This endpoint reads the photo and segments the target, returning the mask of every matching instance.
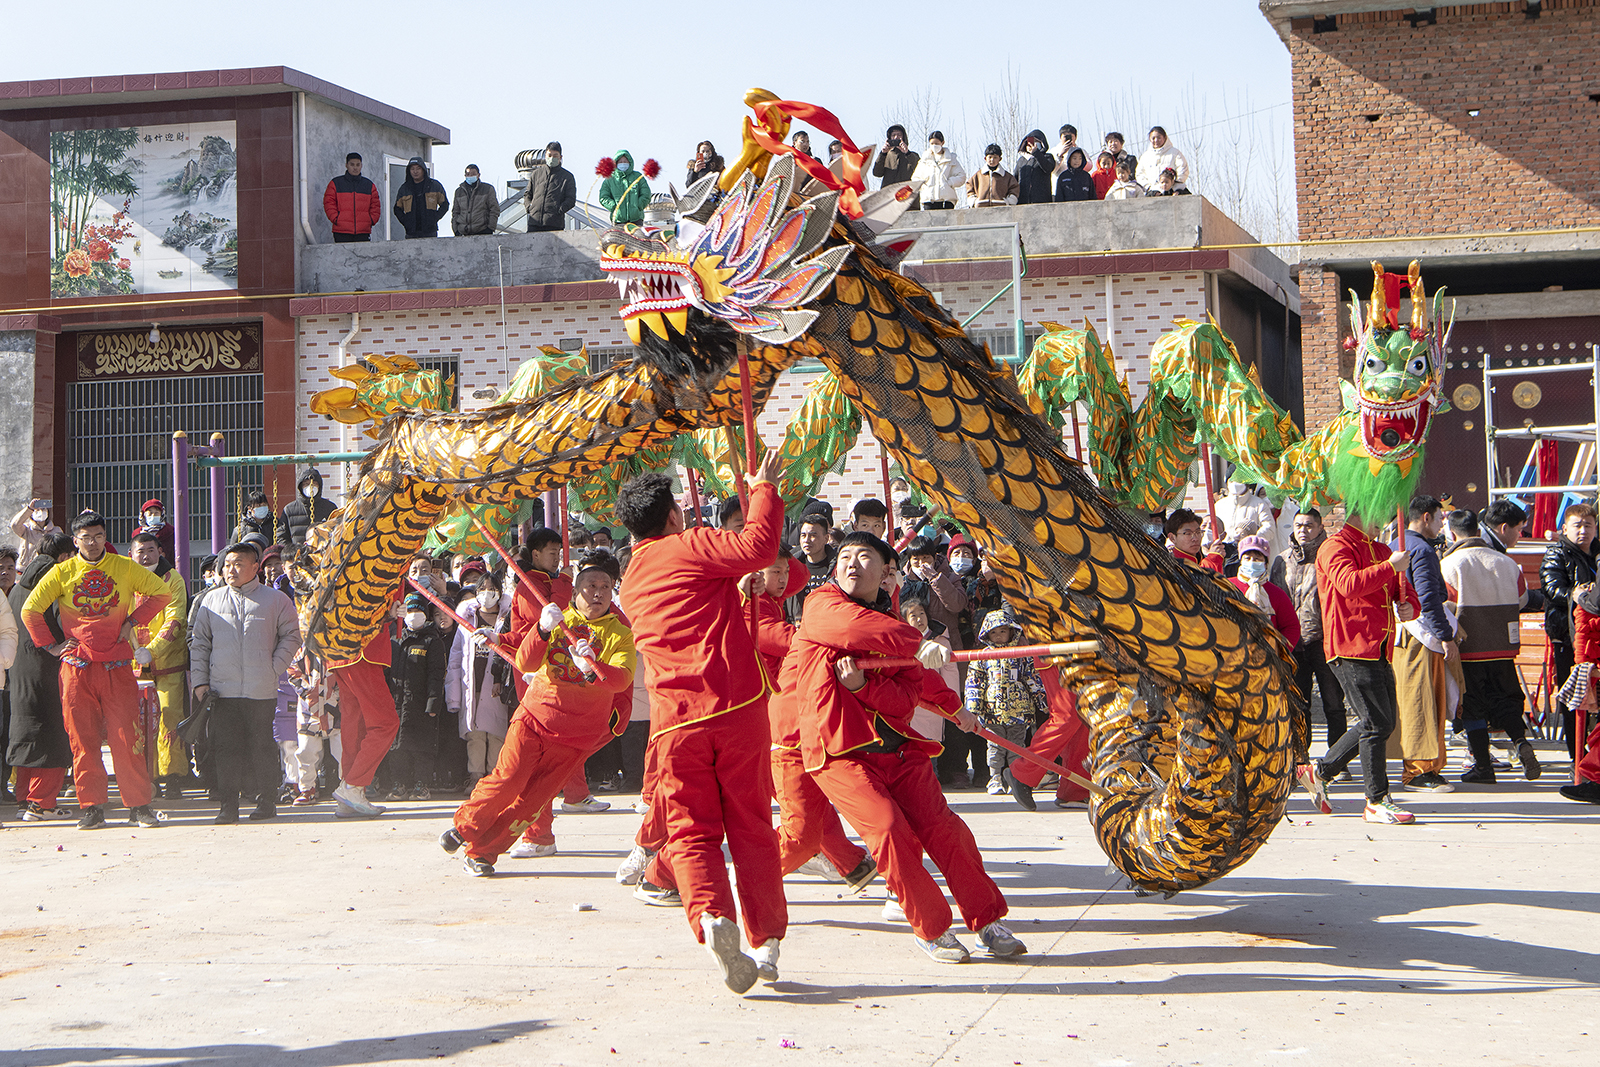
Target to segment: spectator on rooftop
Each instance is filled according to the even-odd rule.
[[[1087,169],[1087,156],[1082,148],[1072,147],[1069,152],[1065,169],[1059,170],[1055,185],[1055,202],[1092,201],[1097,199],[1094,181]]]
[[[407,167],[407,180],[399,189],[394,206],[395,217],[404,227],[407,239],[438,237],[438,223],[450,207],[443,185],[429,176],[427,166],[422,157],[411,157]]]
[[[1066,124],[1059,129],[1059,140],[1051,149],[1051,154],[1057,161],[1052,177],[1058,178],[1068,168],[1068,158],[1073,150],[1081,148],[1076,141],[1078,131],[1074,125]],[[1085,155],[1087,161],[1087,149]]]
[[[1164,127],[1154,125],[1149,132],[1149,148],[1140,155],[1135,173],[1136,180],[1148,190],[1155,187],[1162,171],[1171,168],[1174,172],[1176,189],[1187,191],[1188,168],[1186,159],[1170,141]]]
[[[1035,129],[1026,136],[1019,148],[1020,154],[1016,173],[1020,187],[1019,204],[1031,204],[1048,203],[1052,202],[1052,181],[1055,169],[1055,160],[1047,150],[1047,142],[1041,130]]]
[[[371,228],[381,220],[381,201],[376,187],[372,181],[362,176],[362,158],[359,153],[349,152],[346,158],[346,172],[331,179],[325,189],[323,205],[326,216],[331,224],[335,243],[369,242]]]
[[[600,204],[606,208],[614,225],[638,224],[642,221],[644,208],[650,203],[650,188],[643,173],[635,173],[633,156],[626,150],[621,150],[614,156],[615,170],[602,182],[599,193]]]
[[[812,158],[810,139],[809,133],[803,130],[793,132],[790,143],[796,153]]]
[[[695,157],[687,163],[686,185],[692,185],[708,175],[721,173],[725,168],[725,162],[722,156],[718,154],[712,142],[705,140],[697,144]]]
[[[1140,198],[1146,196],[1146,190],[1134,180],[1135,167],[1131,162],[1119,161],[1116,165],[1116,181],[1107,189],[1105,200],[1116,200]]]
[[[1105,199],[1108,192],[1116,180],[1116,159],[1111,153],[1102,151],[1098,156],[1094,169],[1090,171],[1090,176],[1095,185],[1096,193],[1096,199]]]
[[[924,181],[920,195],[923,210],[946,210],[954,208],[959,200],[966,175],[959,161],[947,151],[943,133],[937,130],[929,134],[928,149],[915,168],[912,179]]]
[[[1103,149],[1113,156],[1113,167],[1118,163],[1125,161],[1137,165],[1137,160],[1135,156],[1125,150],[1125,136],[1119,132],[1112,132],[1105,135]]]
[[[468,164],[464,171],[464,180],[457,190],[452,212],[452,229],[455,236],[474,235],[493,235],[499,219],[500,209],[498,196],[493,184],[481,181],[479,168],[474,164]]]
[[[1169,167],[1162,170],[1158,176],[1156,186],[1146,192],[1146,196],[1160,196],[1191,195],[1189,189],[1176,187],[1176,173],[1174,169]]]
[[[899,124],[893,124],[887,128],[884,142],[873,165],[872,174],[881,179],[880,189],[911,180],[919,161],[918,155],[910,149],[905,128]],[[918,210],[919,198],[914,196],[909,210]]]
[[[1020,193],[1020,186],[1015,176],[1002,165],[1003,154],[999,144],[990,144],[985,150],[984,165],[968,179],[966,190],[969,206],[980,207],[1008,206],[1016,204]]]
[[[828,146],[828,158],[826,162],[831,167],[840,161],[843,151],[843,145],[842,141],[838,139],[833,139]]]
[[[528,224],[528,232],[547,232],[565,229],[567,212],[576,204],[576,188],[574,176],[562,166],[562,148],[558,141],[547,143],[543,167],[535,166],[531,169],[528,187],[524,195]]]

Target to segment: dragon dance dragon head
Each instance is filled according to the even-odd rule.
[[[677,232],[631,226],[610,228],[602,235],[600,267],[617,283],[623,302],[620,313],[630,339],[647,354],[663,355],[682,340],[696,333],[734,331],[768,344],[785,343],[806,332],[818,313],[802,309],[830,284],[850,250],[841,246],[818,251],[831,233],[839,195],[830,190],[790,208],[790,194],[797,186],[793,163],[786,157],[771,164],[762,182],[747,170],[728,193],[716,199],[718,175],[700,179],[676,202]]]
[[[1348,424],[1329,470],[1329,488],[1351,512],[1369,524],[1385,521],[1410,501],[1420,477],[1426,438],[1434,415],[1450,409],[1443,392],[1445,366],[1444,352],[1453,322],[1453,301],[1450,321],[1444,319],[1443,289],[1427,299],[1418,262],[1411,261],[1406,277],[1386,273],[1381,263],[1373,261],[1374,281],[1371,300],[1363,316],[1359,295],[1351,291],[1351,316],[1358,332],[1345,343],[1357,355],[1353,381],[1340,380],[1342,407]],[[1411,293],[1410,324],[1399,324],[1396,307],[1402,285]]]

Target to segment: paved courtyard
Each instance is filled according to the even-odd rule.
[[[882,882],[858,899],[804,875],[787,880],[791,920],[778,985],[730,995],[678,910],[644,907],[612,878],[638,821],[624,795],[611,812],[558,818],[559,856],[502,863],[496,878],[471,880],[434,843],[456,801],[404,803],[379,822],[336,821],[328,804],[261,824],[215,827],[203,802],[175,803],[163,828],[77,832],[70,824],[8,823],[1,833],[0,1064],[400,1064],[442,1059],[479,1064],[1078,1064],[1120,1067],[1172,1064],[1575,1064],[1592,1060],[1600,1038],[1600,811],[1556,796],[1569,764],[1546,742],[1547,776],[1437,794],[1396,794],[1420,816],[1414,828],[1364,825],[1356,784],[1335,787],[1335,816],[1315,815],[1301,793],[1268,845],[1243,869],[1200,892],[1136,899],[1094,844],[1083,812],[1018,809],[1010,799],[955,793],[954,806],[971,823],[1030,953],[1019,960],[940,967],[915,950],[908,928],[881,918]]]

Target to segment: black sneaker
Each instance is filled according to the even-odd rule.
[[[1562,796],[1571,800],[1595,804],[1600,804],[1600,783],[1585,781],[1580,783],[1561,787],[1559,791]]]
[[[1524,772],[1525,779],[1530,780],[1538,779],[1542,773],[1542,768],[1532,745],[1529,741],[1525,740],[1516,746],[1515,752]]]
[[[1033,791],[1031,787],[1017,779],[1013,772],[1007,771],[1006,776],[1009,781],[1009,791],[1018,804],[1028,811],[1037,811],[1037,806],[1033,796]]]
[[[463,869],[470,875],[477,877],[492,876],[495,872],[493,865],[468,855],[464,859]]]
[[[237,803],[231,804],[222,804],[214,821],[215,825],[232,825],[237,823],[239,818]]]
[[[861,893],[867,886],[878,875],[878,866],[869,852],[852,871],[845,875],[845,883],[852,893]]]
[[[129,817],[128,821],[130,825],[136,825],[148,828],[158,828],[162,823],[147,803],[146,804],[129,809]]]
[[[77,830],[90,830],[105,827],[107,824],[102,807],[97,805],[80,808],[80,817],[77,824]]]
[[[682,902],[679,892],[676,888],[667,888],[655,885],[641,877],[633,892],[634,897],[649,905],[661,907],[680,907]]]
[[[458,831],[453,826],[441,834],[438,841],[442,849],[452,855],[465,844]]]
[[[1474,784],[1494,784],[1496,780],[1495,772],[1492,766],[1474,764],[1463,773],[1460,779],[1463,783]]]
[[[272,819],[277,816],[277,805],[269,800],[264,799],[259,801],[256,807],[248,817],[249,821],[263,821]]]

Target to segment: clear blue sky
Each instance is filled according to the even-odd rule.
[[[436,174],[453,190],[466,162],[477,162],[503,190],[516,151],[560,139],[582,195],[598,158],[626,146],[640,162],[653,155],[676,182],[698,139],[711,138],[726,155],[737,146],[742,91],[754,84],[835,110],[859,144],[878,140],[888,106],[928,85],[938,89],[953,139],[965,110],[969,158],[982,145],[983,98],[998,89],[1009,64],[1039,105],[1034,124],[1052,136],[1064,121],[1079,126],[1081,140],[1099,142],[1097,115],[1106,116],[1142,146],[1142,130],[1157,122],[1175,130],[1184,97],[1202,97],[1212,123],[1230,111],[1284,104],[1291,98],[1288,53],[1252,0],[1064,2],[861,4],[518,3],[422,3],[400,0],[355,5],[298,0],[205,6],[156,0],[131,5],[90,0],[70,5],[20,4],[7,11],[8,52],[0,80],[287,64],[451,128],[453,144],[436,150]],[[1281,133],[1292,124],[1288,106],[1260,116]],[[721,8],[721,18],[690,14]]]

